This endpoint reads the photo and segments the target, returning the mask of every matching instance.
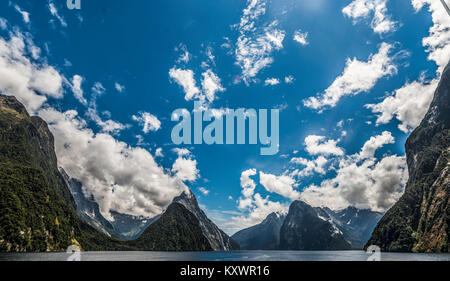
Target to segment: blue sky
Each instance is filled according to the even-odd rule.
[[[209,216],[221,227],[229,233],[259,222],[272,211],[286,211],[291,200],[302,199],[313,205],[323,205],[338,209],[351,205],[381,211],[390,207],[401,195],[407,175],[403,146],[410,132],[420,121],[427,110],[442,69],[450,58],[448,25],[450,21],[438,0],[393,1],[385,0],[320,0],[308,1],[288,0],[266,1],[262,0],[120,1],[82,1],[82,10],[68,10],[64,1],[3,1],[0,5],[0,92],[17,96],[31,113],[44,117],[55,135],[59,163],[70,175],[83,181],[85,192],[94,195],[107,218],[110,209],[135,215],[152,216],[162,211],[173,197],[186,187],[190,187]],[[170,136],[175,123],[170,120],[172,112],[180,107],[192,111],[194,101],[209,96],[204,106],[219,110],[229,108],[280,109],[280,152],[273,156],[260,156],[260,145],[173,145]]]

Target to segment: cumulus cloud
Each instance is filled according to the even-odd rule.
[[[200,89],[196,87],[196,82],[194,78],[194,73],[192,70],[188,69],[187,70],[176,68],[175,67],[171,69],[170,68],[169,75],[176,83],[182,87],[185,93],[185,100],[189,101],[196,97],[200,94]]]
[[[0,92],[16,96],[26,107],[31,114],[35,113],[47,100],[48,97],[59,98],[63,98],[63,77],[55,68],[44,63],[40,63],[31,59],[36,56],[36,48],[31,39],[17,31],[10,34],[9,40],[0,37]]]
[[[391,20],[391,17],[387,13],[387,9],[386,5],[389,0],[355,0],[348,5],[349,6],[344,7],[342,11],[344,15],[350,18],[354,19],[354,24],[358,20],[362,18],[366,19],[372,16],[371,27],[375,33],[381,34],[393,31],[395,31],[397,24],[396,22]]]
[[[304,45],[308,45],[310,43],[307,40],[308,34],[307,32],[303,32],[300,30],[296,30],[298,31],[295,31],[293,36],[293,40],[304,46]]]
[[[380,148],[387,144],[390,144],[395,143],[395,140],[391,133],[392,132],[384,131],[381,135],[373,136],[366,142],[360,152],[359,156],[363,159],[371,158],[375,156],[375,152]]]
[[[285,31],[278,29],[278,21],[273,21],[265,24],[261,24],[261,17],[265,15],[266,11],[266,0],[248,0],[248,5],[244,10],[240,22],[237,26],[240,35],[237,40],[235,53],[236,63],[242,70],[242,78],[245,83],[251,82],[261,70],[273,63],[272,53],[283,48],[283,41],[285,37]]]
[[[265,80],[265,85],[267,86],[269,85],[274,86],[280,84],[280,83],[279,79],[275,78],[269,78]]]
[[[192,156],[189,150],[185,149],[177,149],[175,150],[178,155],[178,157],[172,166],[172,172],[176,177],[182,181],[186,181],[193,182],[197,180],[200,176],[197,167],[197,162]]]
[[[242,188],[242,193],[245,198],[249,198],[250,197],[254,194],[254,189],[255,191],[256,184],[252,178],[251,177],[251,176],[255,176],[257,173],[256,169],[250,169],[241,173],[240,182],[240,184]],[[245,206],[240,206],[240,208],[247,207]]]
[[[259,175],[260,177],[260,184],[269,192],[278,194],[286,198],[293,200],[299,199],[300,193],[297,191],[293,189],[297,185],[295,181],[292,177],[285,175],[278,176],[270,174],[266,174],[260,171]]]
[[[410,132],[418,126],[428,110],[434,95],[434,92],[438,84],[438,79],[435,79],[427,83],[422,79],[410,83],[406,83],[402,88],[398,89],[391,95],[384,99],[381,103],[375,104],[369,104],[365,106],[370,109],[375,113],[379,113],[376,123],[377,125],[390,123],[389,122],[394,118],[400,121],[398,128],[402,131],[406,133]]]
[[[304,166],[304,168],[300,169],[296,169],[292,172],[290,174],[291,176],[295,176],[299,178],[313,175],[315,173],[324,174],[326,173],[325,169],[325,165],[329,162],[328,161],[325,157],[321,156],[320,156],[313,160],[309,160],[301,157],[295,157],[290,160],[290,163],[302,166]]]
[[[59,112],[51,108],[40,110],[39,115],[47,121],[52,132],[55,136],[55,148],[58,159],[58,164],[66,170],[69,175],[80,180],[83,184],[84,191],[89,195],[93,195],[100,206],[102,214],[107,218],[111,220],[110,211],[116,211],[121,213],[139,216],[152,217],[161,213],[174,198],[188,187],[177,177],[173,177],[155,162],[153,156],[145,149],[131,147],[125,143],[117,140],[109,134],[101,133],[96,134],[86,126],[86,121],[78,117],[76,111]]]
[[[215,96],[216,92],[224,92],[225,90],[221,84],[221,80],[212,70],[208,70],[202,74],[203,78],[201,83],[202,85],[202,89],[205,94],[207,99],[209,102],[213,102],[215,100]]]
[[[325,93],[319,94],[318,97],[312,97],[304,101],[304,105],[310,108],[318,110],[327,107],[335,107],[338,102],[342,97],[350,95],[357,95],[363,92],[367,92],[374,87],[378,80],[386,76],[390,76],[397,73],[397,69],[392,60],[389,54],[393,46],[386,43],[382,43],[377,54],[371,54],[367,62],[360,61],[355,58],[353,59],[348,59],[343,73],[338,77],[335,80],[330,87],[325,90]]]
[[[292,84],[294,82],[295,78],[291,75],[287,76],[286,75],[285,80],[284,78],[286,84]]]
[[[74,75],[72,81],[72,82],[71,88],[74,95],[77,100],[84,105],[87,105],[87,100],[83,97],[83,93],[84,93],[82,88],[81,85],[83,81],[83,78],[79,75]]]
[[[375,136],[366,142],[360,152],[356,154],[339,158],[339,166],[336,171],[336,177],[322,181],[319,185],[312,185],[304,189],[301,194],[301,199],[314,206],[326,206],[334,210],[345,208],[349,206],[354,206],[358,208],[367,208],[376,211],[384,211],[391,207],[400,197],[404,191],[404,187],[408,178],[406,159],[404,156],[386,156],[379,161],[374,157],[375,151],[386,144],[393,143],[394,139],[389,132],[383,132],[381,135]]]
[[[310,135],[306,137],[304,142],[306,147],[306,151],[311,155],[335,155],[340,156],[344,155],[344,153],[343,149],[337,146],[337,140],[326,140],[325,136]]]
[[[132,118],[133,120],[138,122],[143,128],[142,129],[145,134],[149,133],[151,131],[158,131],[161,127],[161,123],[156,116],[153,115],[147,112],[140,112],[139,115],[133,115]]]

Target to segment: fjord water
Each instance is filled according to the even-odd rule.
[[[82,252],[80,257],[81,261],[366,261],[371,255],[363,251],[242,251],[220,252],[147,252],[139,251],[137,252]],[[13,253],[9,254],[0,254],[0,261],[66,261],[73,254],[61,253]],[[450,261],[450,254],[387,253],[381,253],[381,261]]]

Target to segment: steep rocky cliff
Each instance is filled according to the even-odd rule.
[[[46,124],[41,118],[29,116],[24,106],[13,96],[0,95],[0,251],[11,251],[15,252],[32,251],[61,251],[66,249],[69,245],[78,244],[85,250],[115,249],[119,245],[118,241],[112,240],[80,220],[75,213],[75,204],[70,192],[57,168],[57,163],[53,145],[53,137]]]
[[[385,251],[449,252],[450,196],[450,73],[450,64],[445,69],[428,112],[418,128],[416,128],[406,142],[407,163],[410,177],[403,196],[386,214],[379,222],[366,246],[377,245]]]
[[[199,222],[203,233],[210,243],[213,250],[220,251],[239,250],[239,245],[231,238],[214,224],[206,215],[200,208],[194,194],[189,189],[189,192],[184,192],[173,200],[174,203],[179,203],[186,207],[191,213],[195,215]]]

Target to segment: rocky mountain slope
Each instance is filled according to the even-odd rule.
[[[403,196],[386,214],[379,222],[366,246],[377,245],[384,251],[449,252],[450,196],[450,64],[445,69],[428,112],[419,126],[415,129],[406,142],[407,163],[410,177]]]
[[[351,206],[347,208],[339,211],[334,211],[327,208],[315,208],[319,216],[329,221],[341,231],[344,237],[350,244],[353,249],[362,249],[370,237],[379,220],[380,220],[383,214],[366,209],[359,209]]]
[[[179,203],[186,207],[189,211],[193,213],[200,223],[201,227],[203,233],[210,243],[212,249],[216,251],[220,251],[239,250],[239,245],[225,233],[214,224],[206,215],[200,208],[196,199],[193,193],[189,189],[189,192],[184,192],[173,200],[174,203]]]
[[[140,250],[145,251],[209,251],[213,250],[208,240],[203,234],[199,221],[194,214],[187,209],[182,204],[176,203],[172,203],[156,222],[155,222],[148,228],[147,228],[139,238],[133,241],[129,241],[128,244]]]
[[[265,220],[259,224],[242,230],[232,235],[232,239],[238,243],[242,250],[276,250],[279,248],[280,236],[280,230],[286,217],[286,214],[272,213],[267,216]]]
[[[304,202],[300,201],[294,201],[291,205],[287,216],[280,230],[280,244],[279,248],[282,250],[347,250],[351,248],[351,246],[345,239],[342,232],[328,220],[318,215],[317,211],[315,209]]]

